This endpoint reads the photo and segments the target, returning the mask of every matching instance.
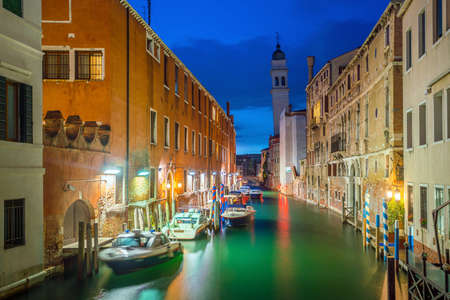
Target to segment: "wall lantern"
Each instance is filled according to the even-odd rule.
[[[217,172],[214,171],[213,173],[212,171],[212,175],[217,175]]]
[[[120,168],[113,166],[108,166],[103,169],[103,173],[106,175],[116,175],[121,173],[121,172]]]
[[[392,199],[393,193],[390,189],[387,193],[387,197],[389,200]]]
[[[190,171],[189,170],[188,175],[193,176],[195,175],[195,171]]]
[[[170,188],[171,186],[170,182],[169,184],[168,182],[166,185],[166,188]]]
[[[395,199],[396,201],[400,201],[401,197],[400,193],[401,192],[397,191],[395,193]]]
[[[145,169],[142,169],[137,171],[137,176],[148,176],[150,174],[149,170]]]
[[[182,187],[182,183],[178,183],[177,186],[179,188],[181,188]]]

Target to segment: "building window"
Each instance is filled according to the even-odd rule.
[[[191,87],[191,103],[193,108],[195,108],[194,92],[195,86],[194,87],[194,82],[192,82]]]
[[[419,105],[419,145],[425,145],[427,141],[426,130],[426,103],[422,103],[424,104]]]
[[[150,198],[156,198],[157,193],[156,188],[157,190],[157,185],[156,170],[155,168],[151,168],[150,171],[149,178],[150,194]]]
[[[425,53],[426,49],[425,44],[426,46],[426,38],[425,40],[426,32],[425,13],[425,11],[424,11],[419,14],[418,19],[418,50],[419,58],[423,56]]]
[[[103,56],[101,51],[76,51],[75,55],[76,59],[76,67],[75,78],[81,80],[102,80],[103,75],[102,68],[103,70],[102,60]]]
[[[187,104],[188,102],[188,78],[186,74],[184,77],[184,99]]]
[[[175,75],[174,73],[175,77],[175,92],[177,95],[179,91],[178,82],[178,75],[179,69],[177,65],[175,65],[175,71],[174,69]]]
[[[407,149],[412,149],[412,135],[413,137],[412,128],[412,111],[408,111],[406,114],[407,126]]]
[[[156,111],[152,110],[150,112],[150,123],[151,137],[151,141],[150,139],[151,144],[156,144],[157,142],[157,115]]]
[[[195,131],[192,131],[191,136],[192,153],[194,156],[196,152],[196,144],[195,140],[196,134],[195,136]]]
[[[201,91],[199,87],[198,92],[198,109],[200,113],[201,111]]]
[[[390,164],[389,155],[386,155],[385,158],[385,176],[386,178],[389,177]]]
[[[369,109],[368,96],[366,96],[365,113],[365,136],[367,139],[368,135],[369,129],[368,127],[369,127],[368,119],[369,113]]]
[[[33,118],[32,87],[28,85],[22,84],[8,80],[4,77],[0,77],[0,140],[5,140],[26,143],[33,143]]]
[[[169,147],[170,145],[170,129],[169,118],[165,117],[164,118],[164,147]]]
[[[421,227],[426,229],[427,227],[427,187],[425,186],[420,186],[420,223]]]
[[[23,15],[22,2],[22,0],[3,0],[3,8],[8,10],[20,17],[24,16]]]
[[[442,0],[433,0],[433,16],[434,20],[433,24],[434,28],[433,27],[434,36],[433,41],[435,42],[440,38],[442,37],[443,31],[443,11]]]
[[[438,187],[436,185],[435,190],[435,202],[436,208],[443,204],[444,202],[444,189],[442,186]],[[444,230],[445,226],[444,223],[445,219],[443,215],[443,213],[445,210],[438,214],[437,225],[437,227],[438,231],[442,234],[444,234],[445,231]]]
[[[188,152],[188,128],[186,127],[184,127],[184,151],[187,152]]]
[[[69,69],[69,51],[44,51],[43,64],[43,79],[69,79],[70,74]]]
[[[166,55],[164,55],[164,85],[168,87],[168,56]]]
[[[17,199],[13,200],[5,200],[4,203],[4,249],[8,249],[23,245],[25,245],[25,199]]]
[[[385,127],[388,128],[389,128],[390,116],[390,111],[389,109],[390,105],[390,101],[389,88],[387,87],[385,91]]]
[[[281,84],[282,86],[286,86],[286,81],[284,76],[282,76],[281,79]]]
[[[434,142],[442,141],[443,139],[443,117],[442,96],[442,92],[439,92],[439,93],[435,95],[433,100],[434,104]]]
[[[350,90],[351,88],[351,78],[349,73],[347,76],[347,89]]]
[[[204,156],[207,157],[207,151],[208,153],[207,149],[207,145],[208,145],[207,141],[207,137],[205,135],[204,140]]]
[[[414,202],[413,189],[413,185],[408,185],[407,188],[407,200],[408,205],[407,214],[408,222],[413,223],[413,218],[414,206],[413,208]]]
[[[202,142],[201,133],[198,133],[198,153],[200,157],[202,154]]]
[[[179,150],[179,123],[175,122],[174,127],[174,136],[175,142],[174,140],[175,146],[175,150]]]
[[[147,36],[146,43],[146,50],[152,55],[154,55],[154,43],[152,38],[148,37]]]
[[[357,79],[359,82],[360,78],[360,64],[358,64],[357,69]]]
[[[390,44],[390,27],[388,24],[385,29],[385,46],[389,46]]]
[[[411,42],[412,36],[411,29],[409,29],[406,33],[406,70],[408,70],[411,68],[412,64],[411,49],[412,51],[412,40]]]
[[[366,72],[369,72],[369,58],[367,54],[365,59],[366,63]]]
[[[450,89],[447,89],[446,93],[447,95],[447,117],[447,138],[449,138],[450,140]],[[450,201],[450,198],[449,199]]]
[[[275,77],[275,86],[279,86],[279,78],[277,77]]]
[[[158,61],[160,60],[160,48],[159,44],[156,44],[155,42],[155,53],[154,51],[155,56]]]

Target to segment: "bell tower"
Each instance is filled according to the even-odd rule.
[[[279,42],[278,33],[277,34],[277,41],[276,50],[272,53],[271,69],[272,87],[271,91],[272,99],[274,131],[274,136],[279,135],[280,131],[280,115],[284,108],[288,108],[289,104],[288,72],[286,61],[285,53],[281,50]]]

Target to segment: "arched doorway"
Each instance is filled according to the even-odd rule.
[[[81,200],[77,200],[69,206],[65,214],[64,221],[64,245],[72,243],[78,240],[78,225],[81,220],[86,223],[90,221],[91,216],[88,205]]]

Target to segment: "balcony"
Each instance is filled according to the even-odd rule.
[[[342,134],[340,133],[341,134],[337,134],[331,137],[331,153],[333,153],[341,151],[345,151],[345,140]]]

